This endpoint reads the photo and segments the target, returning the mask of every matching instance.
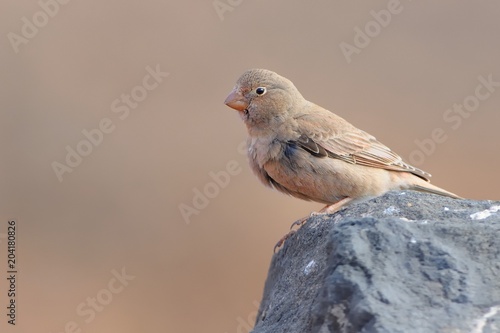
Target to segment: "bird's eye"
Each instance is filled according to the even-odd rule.
[[[256,91],[255,89],[257,95],[264,95],[266,92],[267,91],[265,87],[258,87],[257,89],[256,87]]]

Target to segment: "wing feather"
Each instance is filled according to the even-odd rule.
[[[299,115],[296,119],[299,130],[301,135],[297,141],[298,145],[315,156],[318,157],[327,157],[340,159],[349,163],[389,170],[409,172],[427,181],[431,175],[404,162],[401,157],[386,146],[379,142],[375,137],[355,127],[340,117],[315,105],[315,112]]]

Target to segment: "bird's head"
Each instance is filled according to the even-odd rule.
[[[273,127],[281,125],[289,116],[293,111],[298,109],[305,100],[291,81],[271,71],[263,69],[250,69],[243,73],[233,89],[226,99],[224,104],[238,111],[246,124],[249,130],[272,130]]]

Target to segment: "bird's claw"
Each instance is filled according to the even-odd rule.
[[[281,238],[277,243],[274,248],[274,253],[276,253],[276,249],[282,246],[284,242],[294,234],[296,233],[296,230],[292,230],[295,226],[302,227],[302,226],[309,218],[334,212],[338,210],[338,206],[331,205],[325,207],[321,210],[318,212],[314,212],[310,213],[310,215],[306,217],[304,217],[292,223],[290,227],[290,232]],[[351,200],[350,197],[349,200]]]
[[[280,248],[286,240],[290,238],[290,237],[296,233],[296,231],[295,230],[291,230],[290,232],[285,235],[278,241],[274,247],[273,252],[274,253],[276,253],[276,249]]]
[[[294,222],[290,227],[290,232],[288,233],[280,239],[277,243],[274,248],[274,253],[276,253],[276,249],[281,247],[286,240],[296,233],[296,230],[291,230],[296,226],[301,227],[309,218],[318,215],[322,214],[317,212],[313,212],[308,216],[300,219]]]
[[[305,218],[302,218],[296,221],[291,224],[290,229],[291,230],[296,226],[301,226],[307,221],[308,217],[303,217]]]
[[[309,216],[305,217],[302,218],[292,223],[291,227],[290,225],[290,230],[291,230],[296,226],[300,227],[310,218],[319,215],[323,214],[320,212],[311,212]]]

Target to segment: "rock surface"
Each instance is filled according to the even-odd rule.
[[[404,192],[390,192],[383,196],[353,205],[335,214],[310,218],[273,258],[266,283],[263,296],[253,333],[356,332],[423,332],[463,333],[500,332],[500,202],[460,200],[408,191]]]

